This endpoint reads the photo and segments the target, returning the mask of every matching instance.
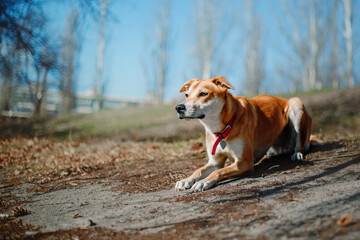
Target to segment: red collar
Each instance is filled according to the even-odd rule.
[[[219,132],[214,133],[217,137],[217,138],[213,146],[212,151],[212,155],[215,155],[216,149],[218,145],[221,141],[221,140],[225,138],[230,134],[232,127],[235,114],[234,113],[230,120],[226,125],[224,129]]]

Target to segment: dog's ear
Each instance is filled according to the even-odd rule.
[[[194,82],[198,81],[198,79],[191,79],[186,82],[184,84],[180,90],[180,92],[182,92],[187,91]]]
[[[235,89],[227,80],[224,76],[220,76],[218,77],[212,78],[211,81],[218,86],[227,90],[227,89],[231,89],[235,90]]]

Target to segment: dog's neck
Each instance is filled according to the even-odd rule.
[[[200,120],[200,121],[208,132],[213,133],[219,132],[224,129],[226,125],[230,120],[234,113],[234,106],[233,97],[230,92],[229,94],[227,91],[225,98],[224,99],[225,101],[222,107],[222,108],[217,109],[213,109],[213,111],[204,118]]]
[[[205,118],[200,120],[200,121],[204,126],[207,132],[213,133],[221,131],[224,127],[224,126],[220,118],[219,114],[210,114],[205,117]]]

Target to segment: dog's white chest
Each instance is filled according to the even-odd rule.
[[[242,156],[244,145],[242,140],[233,140],[230,142],[223,140],[218,144],[218,145],[216,149],[215,156],[214,155],[215,158],[219,155],[225,154],[228,158],[233,161],[237,161],[239,156]],[[215,144],[215,140],[207,144],[208,151],[210,154],[212,149],[214,142]]]

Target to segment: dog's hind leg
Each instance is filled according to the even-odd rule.
[[[288,106],[288,110],[287,114],[293,128],[292,140],[295,142],[294,153],[291,157],[291,160],[295,161],[296,160],[302,160],[304,157],[304,152],[308,151],[309,145],[309,140],[311,132],[311,124],[312,120],[304,105],[300,99],[296,97],[289,99]]]

